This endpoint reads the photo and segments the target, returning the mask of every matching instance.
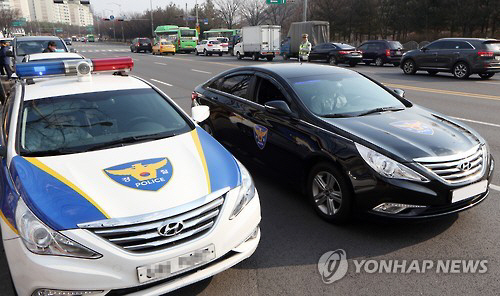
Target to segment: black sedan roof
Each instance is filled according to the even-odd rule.
[[[287,63],[285,64],[271,64],[257,65],[245,67],[237,68],[239,70],[245,69],[250,70],[254,69],[263,71],[264,72],[273,73],[284,78],[290,78],[310,76],[317,75],[321,75],[341,73],[353,73],[353,71],[348,69],[332,66],[307,63]]]

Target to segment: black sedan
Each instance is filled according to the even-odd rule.
[[[209,119],[200,124],[236,155],[268,168],[275,169],[280,175],[295,184],[299,184],[319,215],[329,221],[346,220],[355,209],[386,217],[409,218],[427,218],[458,212],[475,206],[486,198],[493,171],[494,162],[486,142],[477,132],[449,117],[417,105],[404,98],[403,90],[392,90],[369,78],[348,69],[306,63],[301,64],[282,64],[242,67],[224,72],[196,88],[192,95],[193,105],[208,105],[211,111]]]
[[[356,48],[348,44],[340,43],[330,43],[325,43],[319,44],[313,47],[310,53],[309,60],[313,61],[316,60],[326,61],[331,65],[337,65],[341,63],[348,64],[353,67],[362,61],[362,53],[356,50]]]

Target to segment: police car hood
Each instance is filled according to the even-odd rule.
[[[474,130],[445,116],[418,106],[414,106],[403,111],[389,112],[351,118],[343,118],[329,119],[328,122],[360,139],[360,143],[366,141],[373,144],[405,161],[410,162],[417,158],[426,157],[447,156],[467,151],[484,141]]]
[[[191,132],[165,139],[90,152],[57,156],[33,158],[14,157],[12,167],[14,178],[21,180],[19,185],[25,202],[36,216],[55,230],[76,228],[78,224],[112,218],[122,218],[160,211],[188,203],[225,187],[234,188],[240,184],[240,175],[238,166],[232,155],[202,129],[198,128]]]

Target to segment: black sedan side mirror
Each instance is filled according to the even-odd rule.
[[[72,53],[77,53],[77,50],[74,48],[70,48],[69,52],[70,51]]]
[[[285,101],[281,100],[273,100],[275,101],[270,101],[265,104],[265,109],[270,113],[278,115],[282,115],[291,116],[292,112],[288,105]]]
[[[428,48],[426,47],[422,47],[421,50],[422,51],[424,52],[428,50]]]
[[[393,91],[398,95],[401,97],[405,97],[405,91],[401,89],[394,89]]]
[[[6,52],[6,56],[10,57],[14,57],[13,51],[11,50],[7,50]]]

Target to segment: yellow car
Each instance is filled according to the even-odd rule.
[[[158,54],[162,55],[164,53],[168,54],[169,53],[170,53],[174,56],[176,51],[174,43],[173,45],[172,42],[163,39],[156,43],[155,43],[153,47],[152,48],[152,54],[154,55]]]

